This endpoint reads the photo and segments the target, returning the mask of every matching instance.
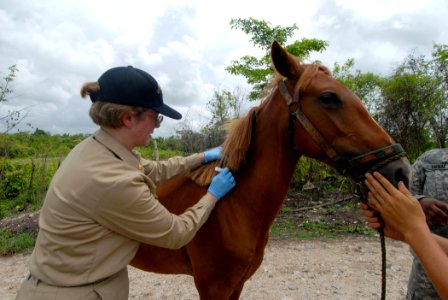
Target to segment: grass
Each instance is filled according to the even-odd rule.
[[[297,211],[289,207],[284,207],[281,211],[272,225],[270,231],[271,238],[278,239],[282,239],[295,238],[300,239],[331,238],[339,236],[337,235],[351,234],[374,235],[376,233],[361,222],[354,219],[352,214],[345,216],[341,214],[342,210],[347,211],[347,204],[343,208],[337,205],[328,207],[316,212],[306,212],[298,214]],[[18,234],[0,229],[0,256],[9,255],[28,250],[34,246],[36,234],[27,232]],[[19,205],[20,203],[11,203],[9,208],[10,210],[18,209],[13,205]],[[350,208],[353,211],[358,209],[356,205]],[[31,206],[32,202],[27,204]]]
[[[281,220],[277,219],[272,225],[270,231],[270,236],[273,238],[293,238],[310,239],[318,237],[329,237],[334,235],[329,232],[327,232],[323,226],[319,224],[315,224],[304,222],[301,225],[292,220]]]
[[[270,230],[270,236],[273,238],[279,238],[284,239],[291,238],[306,239],[335,237],[339,234],[344,234],[348,233],[355,234],[362,234],[373,235],[375,232],[364,226],[358,226],[339,224],[333,224],[313,223],[307,220],[298,225],[294,220],[276,220],[273,224]],[[26,251],[34,247],[36,236],[35,234],[26,232],[18,234],[7,231],[0,230],[0,256],[7,256]]]
[[[349,225],[338,222],[331,223],[319,222],[312,222],[306,219],[300,223],[290,219],[277,219],[270,228],[270,236],[274,238],[293,238],[310,239],[319,237],[324,238],[335,237],[339,234],[358,234],[375,235],[374,231],[364,225]]]
[[[35,243],[36,235],[31,233],[26,232],[17,234],[7,231],[0,230],[0,256],[4,256],[11,255],[22,252],[29,249],[33,248]]]
[[[25,212],[33,212],[39,210],[42,206],[44,195],[43,197],[42,193],[37,195],[31,194],[22,194],[15,198],[10,200],[0,200],[0,218],[13,217]]]

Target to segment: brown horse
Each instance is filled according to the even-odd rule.
[[[376,169],[395,183],[399,180],[408,181],[410,165],[402,150],[368,113],[356,95],[334,79],[326,68],[318,65],[304,65],[286,51],[275,41],[270,52],[273,64],[280,76],[273,81],[262,104],[254,108],[231,129],[223,147],[224,160],[201,167],[190,176],[174,179],[159,187],[157,191],[160,202],[174,213],[181,213],[204,195],[217,165],[228,166],[234,173],[237,185],[225,198],[218,203],[208,220],[190,243],[181,249],[173,250],[142,244],[131,264],[145,271],[170,274],[188,274],[193,276],[201,299],[238,299],[245,283],[254,273],[261,264],[271,224],[281,208],[297,163],[301,155],[314,158],[336,168],[341,172],[359,182],[365,171]]]

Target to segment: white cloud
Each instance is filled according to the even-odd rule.
[[[166,0],[157,2],[141,0],[55,1],[5,0],[0,2],[0,72],[5,73],[10,65],[17,64],[19,70],[14,85],[15,94],[8,105],[0,105],[0,114],[6,110],[31,106],[27,120],[35,127],[55,133],[91,133],[96,127],[88,118],[89,99],[80,99],[79,88],[83,82],[95,80],[109,68],[121,65],[132,65],[146,70],[158,80],[163,90],[165,101],[185,115],[185,123],[167,119],[157,131],[157,135],[172,135],[175,129],[186,124],[196,127],[206,124],[209,115],[206,108],[214,89],[234,89],[237,85],[249,91],[244,79],[230,75],[225,69],[231,61],[247,54],[258,55],[261,51],[253,48],[247,35],[239,30],[231,29],[229,23],[232,18],[254,18],[269,21],[271,25],[290,26],[295,22],[300,29],[294,38],[317,38],[329,41],[330,47],[323,54],[314,54],[312,59],[318,59],[331,68],[335,62],[342,63],[351,58],[355,58],[356,68],[377,73],[388,73],[416,48],[423,54],[429,54],[434,43],[446,43],[448,36],[447,26],[448,4],[445,0],[412,1],[408,0],[381,0],[369,1],[343,0],[295,1],[285,0],[280,3],[255,3],[248,1],[235,1]]]

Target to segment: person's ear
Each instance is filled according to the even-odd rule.
[[[122,116],[121,119],[122,125],[128,128],[132,127],[134,123],[135,119],[133,114],[129,112],[125,112]]]

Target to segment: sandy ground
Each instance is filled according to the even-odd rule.
[[[349,236],[326,240],[271,240],[266,249],[264,261],[252,278],[246,282],[241,299],[265,300],[316,299],[379,299],[381,288],[381,255],[379,237]],[[199,299],[191,277],[182,275],[165,275],[146,273],[130,267],[129,271],[130,283],[130,299]],[[386,246],[387,252],[387,299],[405,299],[407,281],[412,259],[407,246],[399,242],[387,240]],[[0,289],[0,299],[5,300],[13,299],[16,292],[27,273],[28,254],[21,254],[9,257],[0,257],[0,270],[1,274]]]

